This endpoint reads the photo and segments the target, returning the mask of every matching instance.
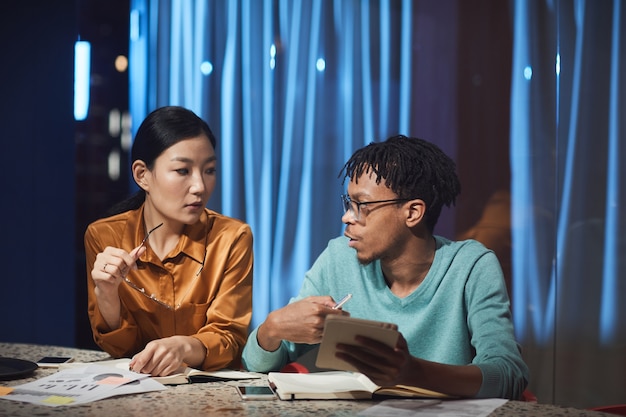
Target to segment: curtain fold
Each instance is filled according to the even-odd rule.
[[[532,369],[552,366],[554,378],[545,378],[545,374],[536,375],[531,382],[540,397],[552,398],[554,402],[585,406],[622,401],[626,383],[626,286],[624,188],[620,180],[624,177],[626,151],[622,145],[626,120],[624,86],[625,79],[624,11],[620,1],[573,1],[565,0],[534,2],[519,0],[515,2],[513,85],[511,100],[511,152],[512,186],[514,317],[517,335],[527,351],[527,359]],[[601,385],[600,391],[588,388]]]

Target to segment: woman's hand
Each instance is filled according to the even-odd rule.
[[[146,345],[145,349],[133,357],[129,365],[131,369],[136,372],[145,373],[155,376],[165,376],[182,372],[187,365],[194,367],[200,367],[206,356],[206,349],[202,343],[196,338],[189,336],[172,336],[166,338],[154,340],[150,342]]]
[[[107,295],[113,294],[117,295],[117,289],[119,285],[131,269],[136,269],[136,261],[146,250],[145,246],[141,245],[129,253],[122,249],[111,247],[106,247],[103,252],[97,254],[91,273],[92,278],[96,287],[96,293],[100,292],[100,295]]]
[[[112,331],[120,327],[120,308],[121,304],[118,293],[118,286],[126,276],[130,270],[136,268],[136,261],[146,250],[145,246],[141,245],[129,253],[120,248],[106,247],[103,252],[97,254],[91,274],[91,277],[95,285],[94,292],[97,298],[99,311]]]

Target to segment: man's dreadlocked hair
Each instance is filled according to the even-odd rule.
[[[373,142],[355,152],[341,170],[340,175],[344,174],[343,179],[350,178],[356,182],[361,175],[373,172],[376,176],[376,183],[380,184],[383,179],[384,184],[402,199],[422,199],[426,205],[425,220],[427,226],[432,234],[444,204],[449,207],[453,204],[460,191],[460,183],[455,172],[456,166],[453,160],[446,155],[438,146],[421,139],[399,135],[388,138],[385,142]]]

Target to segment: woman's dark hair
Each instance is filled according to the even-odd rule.
[[[193,112],[185,108],[177,106],[167,106],[156,109],[148,115],[138,128],[131,150],[131,164],[138,160],[142,160],[149,169],[153,168],[155,161],[164,151],[182,140],[206,135],[215,150],[216,147],[216,139],[208,124]],[[139,208],[145,200],[145,191],[141,189],[129,198],[115,205],[107,212],[108,216]]]
[[[427,226],[432,233],[440,215],[443,205],[449,206],[455,203],[456,198],[459,194],[461,189],[459,180],[456,174],[456,166],[453,160],[444,153],[438,146],[421,139],[398,135],[389,138],[383,142],[374,142],[356,151],[341,170],[340,175],[344,174],[344,183],[346,178],[351,178],[356,182],[361,175],[371,172],[376,175],[376,184],[384,180],[386,186],[392,190],[400,199],[422,199],[426,205],[425,221]]]

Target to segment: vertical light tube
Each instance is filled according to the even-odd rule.
[[[411,113],[410,109],[411,101],[411,89],[412,45],[412,41],[411,37],[412,33],[412,4],[411,0],[404,0],[402,4],[401,43],[400,58],[401,62],[400,77],[400,101],[399,110],[400,112],[398,132],[410,132],[410,127]]]
[[[89,42],[83,41],[76,41],[75,46],[74,86],[74,116],[75,120],[80,121],[85,120],[88,114],[90,97],[90,62],[91,46]]]
[[[599,325],[600,335],[600,340],[603,345],[608,345],[616,341],[618,330],[619,276],[618,264],[619,260],[618,246],[621,237],[619,236],[620,210],[619,206],[621,185],[619,170],[620,166],[620,130],[621,114],[619,105],[620,77],[620,51],[621,4],[619,0],[614,0],[614,7],[612,27],[610,86],[615,86],[610,90],[609,105],[609,121],[607,175],[605,221],[604,268],[602,272],[602,296],[600,306],[600,321]]]

